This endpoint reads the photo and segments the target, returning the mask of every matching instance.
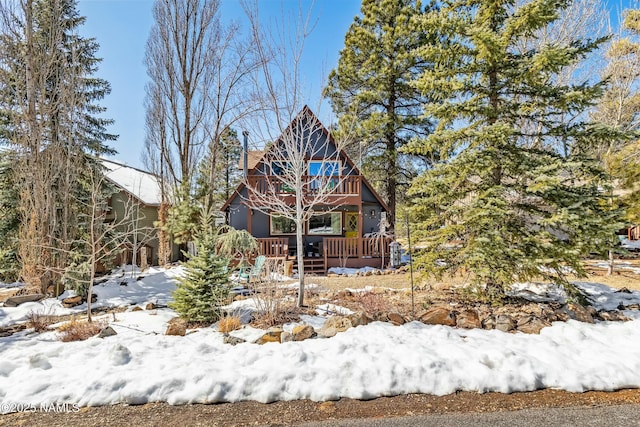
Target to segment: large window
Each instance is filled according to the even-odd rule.
[[[285,217],[279,216],[270,216],[270,235],[275,235],[296,234],[296,229],[295,222],[291,219]]]
[[[315,214],[309,219],[308,226],[308,235],[342,235],[342,213],[338,212],[334,213]]]
[[[274,175],[280,175],[278,176],[284,175],[285,172],[291,168],[291,164],[285,161],[272,161],[271,164],[271,174]]]
[[[338,176],[340,173],[340,163],[337,161],[331,161],[313,160],[308,162],[309,174],[311,176]]]

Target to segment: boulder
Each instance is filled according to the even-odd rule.
[[[489,330],[495,329],[496,321],[495,317],[492,315],[488,315],[488,316],[484,318],[481,322],[482,329]]]
[[[585,307],[579,304],[575,303],[568,303],[565,307],[565,309],[570,318],[579,321],[587,323],[594,323],[592,311]],[[589,308],[593,309],[592,307]]]
[[[294,338],[293,334],[285,331],[281,333],[280,341],[281,343],[290,342],[294,341]]]
[[[264,344],[270,342],[275,342],[280,343],[281,341],[281,335],[283,332],[282,328],[276,327],[271,327],[273,328],[269,328],[266,332],[261,338],[256,341],[256,343],[260,344]]]
[[[223,342],[234,346],[238,344],[246,342],[244,339],[226,334],[225,334],[223,338]]]
[[[432,307],[422,313],[418,316],[418,320],[426,324],[439,325],[452,326],[456,326],[456,317],[452,310],[448,308],[441,306],[435,306],[437,307]]]
[[[566,321],[570,319],[569,314],[561,309],[558,309],[553,312],[553,314],[549,316],[549,320],[552,321]]]
[[[153,303],[148,303],[147,305],[146,303],[145,310],[152,310],[156,309],[156,305]]]
[[[47,289],[47,295],[58,298],[57,297],[60,295],[65,291],[65,285],[61,283],[56,283],[58,284],[53,284],[48,286]]]
[[[613,310],[609,311],[603,310],[597,313],[597,317],[601,320],[606,321],[628,321],[631,319],[630,318],[626,316],[618,310]]]
[[[326,321],[322,328],[317,332],[319,336],[327,338],[335,336],[338,332],[343,332],[352,327],[352,324],[349,318],[340,316],[330,316]]]
[[[144,310],[139,306],[135,306],[131,311],[133,312],[142,311]]]
[[[508,332],[514,329],[516,325],[514,321],[510,315],[504,314],[496,316],[495,323],[495,329],[505,332]]]
[[[62,303],[63,307],[67,308],[71,308],[79,305],[83,303],[83,299],[82,296],[76,296],[63,299],[61,303]]]
[[[387,318],[389,322],[397,326],[404,324],[406,322],[403,316],[396,312],[391,312],[387,314]]]
[[[184,336],[186,333],[187,322],[183,319],[179,318],[173,318],[168,322],[168,326],[166,330],[165,335],[180,336]]]
[[[316,336],[316,333],[312,326],[308,325],[298,325],[293,328],[292,333],[293,341],[302,341]]]
[[[24,303],[31,302],[36,302],[42,300],[46,296],[41,294],[29,294],[31,295],[26,295],[14,296],[7,299],[4,304],[4,307],[16,307]]]
[[[98,335],[99,338],[105,338],[111,336],[117,335],[117,333],[112,327],[108,326],[107,327],[102,329]]]
[[[465,310],[458,314],[456,318],[456,326],[460,328],[471,329],[483,327],[480,321],[479,316],[477,311],[472,309],[468,309],[470,310]]]
[[[529,334],[539,334],[541,329],[545,327],[550,326],[550,323],[545,320],[532,315],[519,318],[517,322],[516,329],[521,332]]]
[[[350,321],[353,327],[361,326],[369,324],[373,320],[363,312],[357,312],[346,316]]]

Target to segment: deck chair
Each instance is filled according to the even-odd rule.
[[[256,257],[253,267],[251,266],[245,267],[239,271],[239,277],[246,280],[248,285],[255,281],[260,281],[263,273],[263,269],[267,258],[263,255]]]

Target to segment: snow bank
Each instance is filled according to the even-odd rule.
[[[454,329],[442,326],[430,326],[415,322],[398,327],[379,322],[351,329],[332,338],[280,344],[242,344],[231,346],[222,343],[222,335],[209,328],[181,337],[166,336],[143,333],[113,336],[105,339],[93,338],[83,342],[67,343],[56,341],[53,332],[30,338],[20,334],[0,339],[0,400],[39,404],[43,402],[70,402],[88,406],[121,403],[138,404],[163,400],[171,404],[249,401],[269,402],[280,400],[307,399],[322,401],[344,397],[363,399],[408,393],[448,394],[458,390],[507,393],[545,388],[555,388],[574,392],[640,387],[640,322],[605,322],[593,325],[570,321],[543,329],[541,335],[509,334],[496,331]]]
[[[121,270],[105,277],[106,281],[100,284],[94,285],[93,291],[98,297],[97,302],[91,305],[95,308],[124,306],[152,302],[157,305],[165,305],[172,299],[171,293],[175,288],[175,278],[184,273],[182,267],[176,267],[171,269],[157,268],[151,268],[143,273],[139,271]],[[64,308],[61,303],[62,299],[75,295],[70,291],[66,291],[57,298],[48,298],[38,302],[26,303],[16,307],[0,307],[0,327],[5,327],[17,323],[26,321],[32,312],[47,315],[63,315],[87,311],[86,303],[72,308]]]

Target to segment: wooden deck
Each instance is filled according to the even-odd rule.
[[[304,256],[305,272],[320,274],[324,274],[332,267],[340,267],[359,268],[367,266],[381,268],[389,261],[391,238],[359,238],[327,237],[322,239],[322,247],[320,255],[315,257]],[[295,255],[289,253],[288,238],[258,238],[259,253],[269,258],[279,258],[297,262]]]

